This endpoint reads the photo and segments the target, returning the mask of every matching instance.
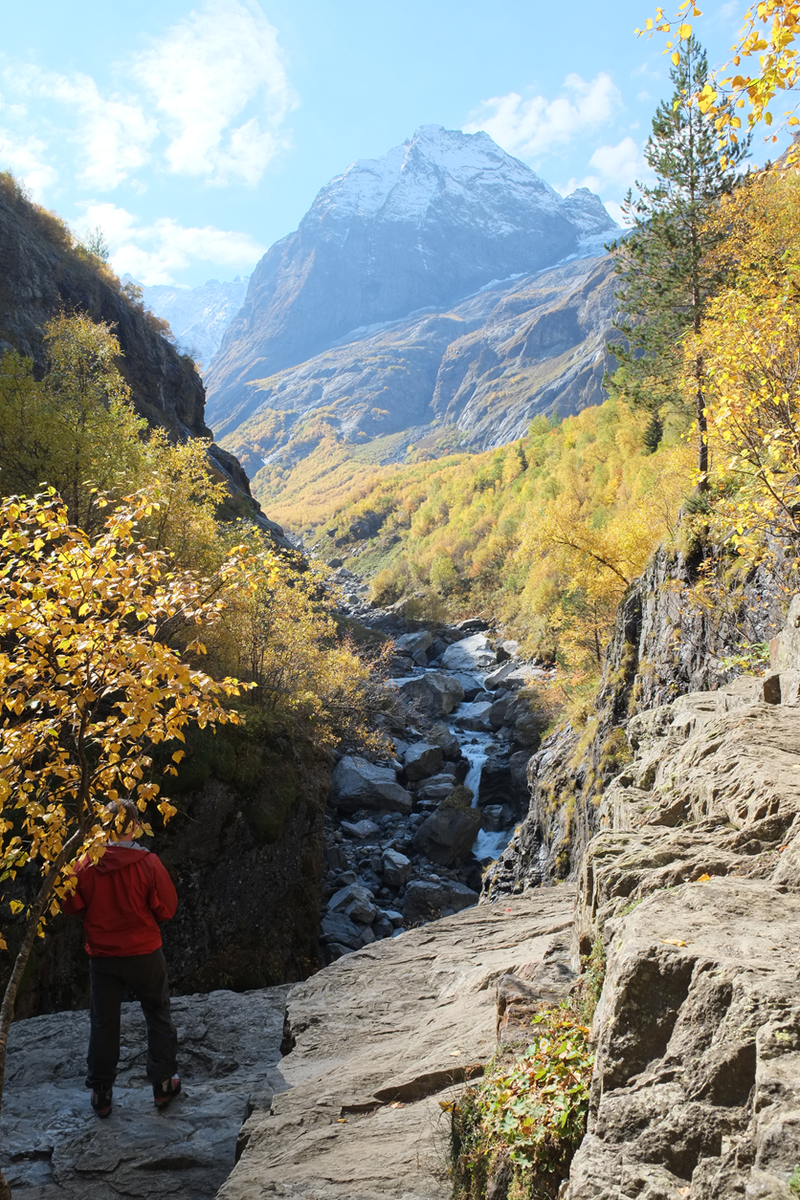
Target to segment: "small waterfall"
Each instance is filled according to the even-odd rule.
[[[473,794],[472,807],[477,807],[482,770],[488,756],[488,748],[492,740],[491,734],[464,731],[455,727],[451,730],[459,739],[462,751],[469,763],[469,769],[464,781],[464,786],[469,787]],[[481,829],[478,834],[473,847],[473,852],[478,861],[495,860],[509,843],[514,830],[494,831]]]
[[[464,781],[464,786],[468,787],[473,793],[472,807],[476,807],[477,803],[482,770],[487,758],[487,749],[491,739],[489,734],[474,733],[466,736],[462,731],[453,730],[460,738],[462,752],[470,764],[469,769]],[[470,741],[461,740],[469,735]]]

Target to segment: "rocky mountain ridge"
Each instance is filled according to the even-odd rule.
[[[529,276],[488,286],[442,313],[431,312],[363,331],[300,365],[259,382],[216,429],[222,443],[245,464],[257,494],[270,476],[270,467],[288,467],[303,459],[329,430],[358,454],[364,449],[375,462],[404,461],[410,447],[442,447],[480,450],[502,445],[524,434],[535,414],[566,416],[603,401],[601,383],[607,363],[606,343],[614,307],[615,278],[609,257],[579,259]]]
[[[600,275],[579,295],[596,266],[575,268],[571,260],[601,256],[603,243],[620,231],[595,195],[583,189],[564,199],[529,168],[500,149],[485,133],[470,135],[426,125],[381,159],[359,161],[323,188],[297,230],[271,248],[252,273],[244,306],[228,329],[208,375],[208,418],[220,437],[244,450],[252,467],[277,454],[313,415],[322,414],[353,444],[434,423],[457,430],[466,446],[487,446],[518,435],[535,411],[566,413],[599,399],[602,350],[614,305],[613,290]]]
[[[142,286],[143,301],[155,314],[169,323],[176,345],[181,353],[189,355],[205,369],[209,367],[220,345],[225,331],[240,309],[245,299],[249,277],[236,276],[233,280],[220,281],[213,279],[192,289],[166,285]]]

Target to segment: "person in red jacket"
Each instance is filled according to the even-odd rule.
[[[147,1077],[152,1082],[155,1106],[163,1109],[182,1088],[176,1072],[177,1035],[170,1011],[169,986],[159,923],[171,919],[177,908],[177,896],[172,881],[158,857],[133,841],[139,831],[138,809],[130,800],[109,803],[110,834],[103,856],[93,865],[85,859],[77,864],[78,883],[75,892],[64,900],[64,912],[82,915],[90,964],[90,1030],[86,1083],[92,1090],[91,1104],[98,1117],[106,1117],[111,1113],[113,1088],[119,1055],[121,1002],[127,989],[139,999],[147,1025]]]

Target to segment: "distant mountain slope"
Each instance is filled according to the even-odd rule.
[[[402,461],[412,441],[415,454],[422,447],[483,449],[499,446],[523,435],[536,413],[565,416],[602,401],[601,382],[606,360],[605,345],[614,306],[614,277],[610,257],[578,259],[524,278],[494,285],[439,314],[426,314],[367,330],[304,363],[259,382],[217,430],[222,443],[244,463],[257,495],[274,469],[291,467],[333,431],[340,440],[358,445],[374,441],[372,457],[375,462]]]
[[[338,342],[364,332],[364,327],[411,319],[428,309],[444,310],[497,281],[531,274],[599,245],[618,230],[598,199],[584,189],[565,200],[520,161],[503,152],[484,132],[470,135],[423,125],[408,142],[388,152],[382,159],[358,161],[322,189],[296,232],[273,245],[252,274],[244,306],[229,327],[207,378],[209,423],[232,434],[232,415],[252,413],[251,395],[276,374],[330,350]],[[430,383],[439,366],[410,353]],[[386,408],[379,396],[374,407]]]
[[[237,277],[232,281],[211,280],[192,289],[165,285],[155,285],[142,288],[144,301],[154,313],[168,321],[179,350],[190,355],[207,370],[218,349],[225,331],[244,303],[249,277]]]

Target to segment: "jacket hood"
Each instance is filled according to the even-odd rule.
[[[143,847],[133,847],[116,844],[107,845],[104,855],[94,864],[94,869],[101,874],[109,874],[122,869],[150,852]]]

